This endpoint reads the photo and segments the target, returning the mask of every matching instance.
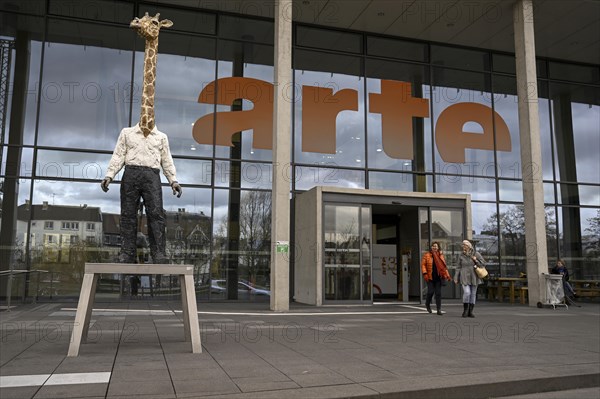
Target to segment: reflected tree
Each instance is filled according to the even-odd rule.
[[[85,263],[99,263],[105,261],[102,254],[102,248],[96,243],[90,242],[83,240],[79,240],[75,242],[50,242],[46,241],[41,245],[33,246],[31,250],[31,269],[49,272],[49,274],[44,276],[40,285],[41,295],[77,295],[84,275]]]
[[[339,227],[336,233],[336,244],[337,248],[336,255],[336,260],[337,268],[328,270],[332,274],[335,281],[333,289],[334,296],[329,296],[328,299],[346,300],[353,299],[360,299],[360,270],[358,267],[360,260],[359,256],[360,244],[359,224],[358,219],[354,217],[346,218],[343,217],[335,221],[346,221],[345,225]]]
[[[483,227],[484,230],[501,238],[502,258],[502,266],[503,274],[516,275],[520,272],[526,272],[526,252],[525,229],[525,218],[523,205],[515,205],[509,207],[505,212],[493,213],[487,220]],[[551,255],[557,256],[557,233],[555,212],[553,208],[547,207],[545,211],[546,236],[547,240],[547,252]]]
[[[586,234],[582,237],[582,241],[584,252],[584,256],[581,273],[574,269],[574,277],[596,280],[600,278],[600,210],[597,210],[596,216],[587,219],[589,226],[584,230]]]
[[[501,270],[507,273],[514,274],[518,270],[525,271],[525,226],[524,209],[522,205],[512,206],[505,212],[495,213],[490,216],[484,225],[484,229],[494,235],[501,238],[502,262],[502,266]]]
[[[271,210],[272,204],[270,192],[251,191],[243,194],[240,205],[240,263],[247,268],[248,279],[251,283],[256,284],[259,277],[265,278],[268,274],[270,256],[271,228]],[[268,281],[260,281],[264,286]]]
[[[234,256],[239,267],[239,277],[253,284],[266,286],[270,284],[269,277],[271,234],[271,213],[272,201],[270,192],[246,191],[241,194],[239,209],[239,246],[236,254],[228,254],[228,230],[229,219],[227,215],[221,218],[215,232],[214,260],[211,269],[211,277],[227,278],[225,267],[225,260],[227,255]]]
[[[590,257],[595,258],[600,257],[600,208],[595,217],[588,218],[589,227],[585,229],[586,234],[583,238],[584,244],[584,248],[586,257]]]
[[[101,249],[96,243],[81,240],[73,244],[66,250],[61,250],[61,258],[69,259],[60,270],[66,277],[71,282],[79,284],[83,279],[85,263],[97,263],[102,262]]]
[[[350,249],[359,249],[358,222],[356,219],[351,219],[338,233],[337,245],[338,251],[341,254],[339,263],[343,266],[347,266],[349,264],[358,264],[358,259],[353,259],[350,254]]]

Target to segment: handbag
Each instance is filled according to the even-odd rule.
[[[481,267],[475,267],[475,272],[480,279],[483,279],[488,276],[488,272],[486,268],[483,266],[479,266]]]

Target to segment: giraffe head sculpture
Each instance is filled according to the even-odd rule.
[[[146,12],[143,18],[136,18],[130,22],[130,27],[134,28],[141,37],[145,39],[144,73],[140,123],[139,124],[143,134],[147,137],[155,126],[154,109],[154,102],[158,41],[158,37],[161,27],[169,28],[173,25],[172,21],[168,20],[159,21],[160,14],[158,12],[153,18]]]
[[[130,26],[136,30],[141,37],[147,40],[153,40],[157,39],[161,28],[164,27],[168,28],[174,24],[169,19],[159,21],[160,13],[158,13],[152,18],[146,11],[144,17],[140,18],[136,17],[135,19],[131,21]]]

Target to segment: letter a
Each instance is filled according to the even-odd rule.
[[[251,110],[245,111],[238,111],[216,112],[217,126],[214,145],[233,146],[231,139],[232,135],[243,130],[253,130],[253,136],[252,147],[256,149],[272,149],[273,113],[273,85],[262,80],[240,77],[221,78],[207,85],[199,95],[198,102],[203,103],[224,105],[231,106],[236,99],[245,99],[251,101],[255,107]],[[213,131],[215,115],[211,113],[200,118],[194,123],[192,134],[195,140],[201,144],[213,144]],[[218,93],[215,101],[215,93],[218,89]]]

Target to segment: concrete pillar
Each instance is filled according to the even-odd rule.
[[[533,11],[533,0],[516,0],[513,10],[513,25],[514,29],[520,139],[525,223],[526,251],[529,302],[529,306],[536,306],[537,302],[545,303],[546,295],[546,289],[545,280],[540,273],[548,273],[548,268],[544,203],[542,177],[542,167],[538,104]]]
[[[276,311],[289,311],[289,262],[290,250],[289,246],[290,228],[290,199],[291,153],[290,149],[291,141],[291,133],[292,79],[291,59],[292,51],[292,0],[277,0],[274,7],[275,24],[274,75],[275,90],[273,119],[273,176],[271,230],[271,286],[270,309]]]

